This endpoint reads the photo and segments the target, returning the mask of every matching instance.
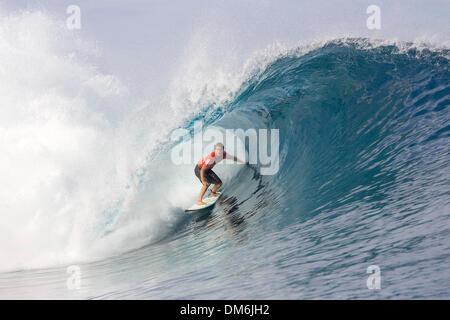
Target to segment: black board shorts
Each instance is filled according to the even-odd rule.
[[[220,178],[211,170],[206,170],[204,173],[204,177],[206,181],[207,182],[213,184],[221,184],[222,182]],[[203,185],[202,179],[201,181],[200,171],[201,169],[197,164],[194,171],[195,173],[195,174],[198,178]]]

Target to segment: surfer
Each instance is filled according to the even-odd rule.
[[[224,149],[224,144],[220,143],[215,144],[214,151],[203,158],[198,162],[194,170],[195,174],[203,185],[196,205],[205,205],[206,203],[202,201],[202,199],[206,191],[211,184],[215,184],[211,191],[211,195],[216,197],[220,195],[216,191],[223,185],[221,180],[212,169],[216,164],[224,159],[231,159],[236,162],[244,164],[248,164],[248,162],[245,162],[238,159],[236,157],[226,153]]]

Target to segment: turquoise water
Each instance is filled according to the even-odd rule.
[[[242,168],[230,182],[224,185],[222,197],[211,212],[199,215],[181,216],[171,225],[166,236],[139,249],[100,261],[81,264],[82,280],[80,290],[66,290],[66,267],[0,273],[0,298],[186,299],[385,299],[450,298],[450,158],[449,147],[450,125],[450,79],[448,50],[403,48],[392,45],[361,47],[361,41],[344,41],[335,40],[305,54],[290,54],[277,59],[243,83],[233,99],[213,112],[205,112],[194,116],[208,124],[229,128],[278,128],[280,132],[280,169],[274,176],[264,176],[249,168]],[[366,283],[369,265],[378,265],[381,271],[381,290],[368,290]],[[120,210],[114,211],[107,218],[108,229]]]

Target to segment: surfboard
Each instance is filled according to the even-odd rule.
[[[212,209],[218,199],[219,197],[220,199],[221,194],[220,192],[216,192],[220,195],[216,197],[212,196],[211,195],[203,199],[203,202],[207,203],[205,204],[207,205],[199,205],[195,204],[189,208],[184,210],[186,211],[184,212],[191,212],[198,211],[206,209]]]

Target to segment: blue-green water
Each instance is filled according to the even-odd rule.
[[[212,212],[200,215],[180,216],[169,227],[164,237],[137,250],[99,261],[81,264],[81,286],[79,290],[68,290],[66,267],[0,273],[0,298],[180,299],[385,299],[450,298],[450,158],[449,147],[450,125],[450,79],[448,51],[409,48],[402,51],[396,46],[361,47],[361,41],[334,41],[305,54],[292,54],[278,58],[243,84],[231,101],[213,112],[195,115],[206,123],[227,128],[276,128],[280,130],[280,170],[273,176],[264,176],[244,166],[223,188],[223,194]],[[378,265],[381,271],[381,289],[369,290],[366,284],[369,265]]]

